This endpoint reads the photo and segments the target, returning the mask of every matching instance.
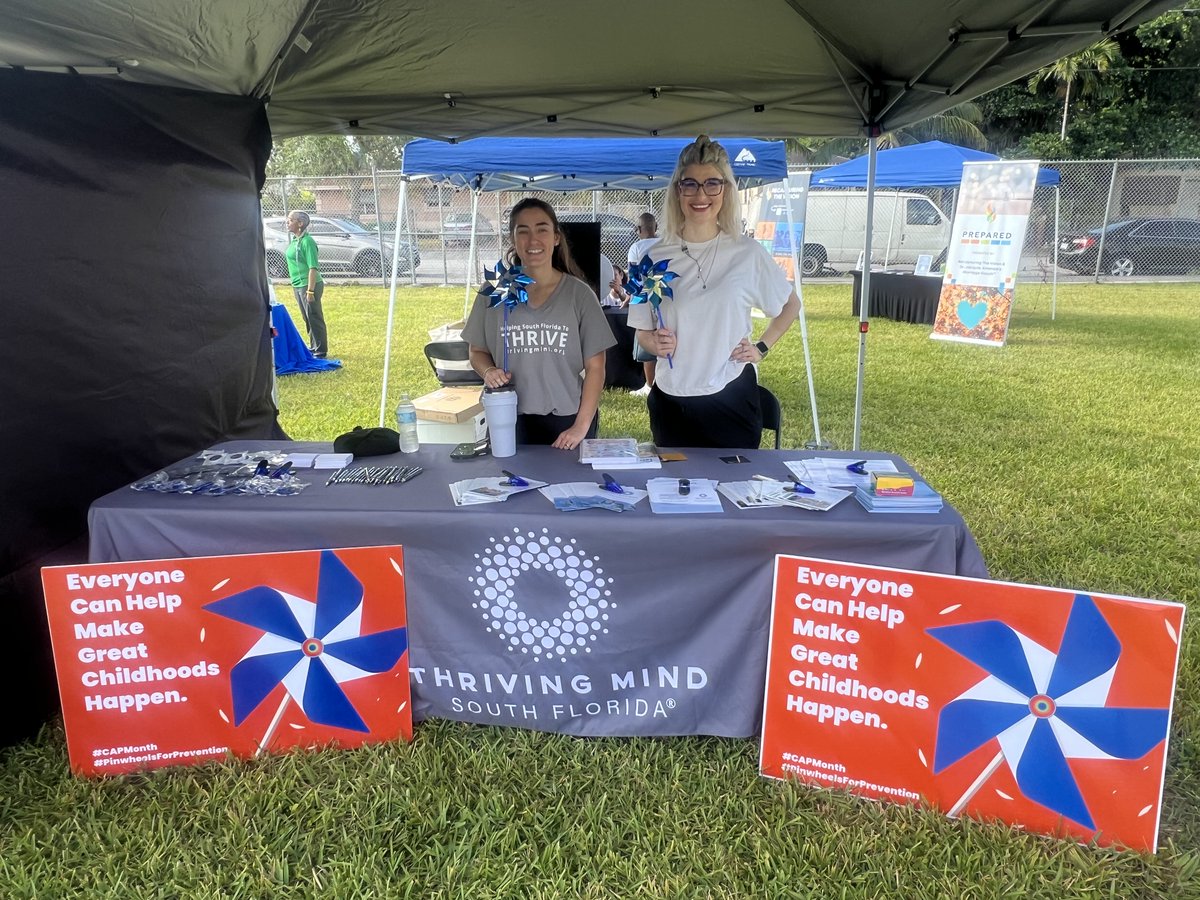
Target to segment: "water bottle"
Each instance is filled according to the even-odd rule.
[[[396,409],[396,419],[400,450],[405,453],[416,452],[419,448],[419,440],[416,410],[407,392],[403,392],[399,403]]]

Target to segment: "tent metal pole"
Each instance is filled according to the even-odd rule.
[[[462,321],[465,322],[469,314],[474,274],[476,270],[477,235],[478,208],[481,189],[477,187],[472,190],[471,221],[471,233],[465,281],[464,302]]]
[[[872,134],[868,143],[867,202],[863,264],[859,302],[859,341],[852,448],[855,452],[861,449],[861,425],[866,353],[866,341],[869,324],[869,306],[876,168],[878,137]]]
[[[398,197],[395,236],[393,242],[388,311],[383,364],[379,424],[380,428],[385,426],[387,406],[387,392],[394,321],[394,311],[397,287],[397,277],[399,257],[399,242],[400,224],[403,220],[407,195],[408,178],[402,174]]]
[[[1058,273],[1060,220],[1060,186],[1055,184],[1055,201],[1052,264],[1052,285],[1051,318],[1054,322],[1056,315],[1056,304]]]
[[[794,288],[799,302],[799,320],[814,433],[814,447],[820,447],[822,442],[813,377],[802,285],[802,272],[800,268],[791,198],[792,194],[789,175],[784,176],[785,205],[789,235]],[[807,183],[802,194],[807,198]],[[806,173],[804,177],[806,182],[810,176]]]
[[[373,163],[371,169],[374,206],[375,212],[377,241],[379,249],[380,261],[380,278],[384,277],[383,264],[385,257],[385,248],[383,234],[383,224],[379,217],[380,205],[380,199],[378,173],[376,166]],[[396,228],[396,237],[398,238],[399,227]]]

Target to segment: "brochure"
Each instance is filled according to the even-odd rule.
[[[795,477],[809,486],[848,487],[863,486],[869,488],[871,483],[871,473],[895,473],[899,471],[891,460],[866,460],[849,458],[817,457],[812,459],[789,461],[783,463]],[[861,467],[861,472],[853,470],[851,466]]]
[[[851,491],[817,485],[811,487],[812,493],[795,492],[791,483],[768,480],[753,480],[740,482],[722,482],[717,489],[740,509],[756,509],[788,506],[819,511],[826,511],[851,495]]]
[[[523,479],[526,483],[522,485],[510,485],[508,477],[494,476],[469,479],[449,484],[449,488],[456,506],[461,506],[504,501],[514,494],[543,487],[548,483],[531,479]]]
[[[597,438],[583,440],[580,445],[580,462],[594,465],[605,466],[638,461],[638,442],[633,438]]]
[[[721,513],[723,509],[717,489],[719,482],[713,479],[687,478],[653,478],[648,480],[647,487],[652,511],[661,514],[692,513]]]

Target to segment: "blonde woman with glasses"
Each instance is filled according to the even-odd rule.
[[[741,233],[741,214],[734,175],[725,149],[703,134],[682,150],[667,191],[664,234],[650,255],[657,262],[665,258],[678,277],[672,281],[673,298],[661,302],[661,328],[649,303],[630,305],[628,324],[637,329],[638,344],[657,358],[654,384],[647,401],[653,439],[658,446],[759,448],[762,428],[755,364],[760,363],[797,317],[800,302],[782,270],[763,247]],[[771,320],[759,341],[752,341],[751,310],[759,309]]]

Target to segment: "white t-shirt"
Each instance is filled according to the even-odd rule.
[[[752,335],[751,310],[757,308],[771,319],[780,314],[793,289],[780,267],[760,244],[748,237],[720,234],[710,242],[687,242],[688,254],[683,253],[683,242],[677,237],[666,238],[656,244],[649,256],[656,262],[669,259],[668,270],[679,276],[670,283],[674,297],[663,299],[660,308],[664,326],[677,334],[677,349],[670,364],[664,357],[656,365],[655,384],[666,393],[676,396],[697,396],[717,393],[740,374],[745,363],[733,362],[728,358],[741,339]],[[629,304],[628,325],[641,330],[652,330],[658,327],[651,303]]]
[[[630,265],[639,263],[648,250],[661,240],[658,236],[636,240],[631,246],[628,252],[627,260]]]

